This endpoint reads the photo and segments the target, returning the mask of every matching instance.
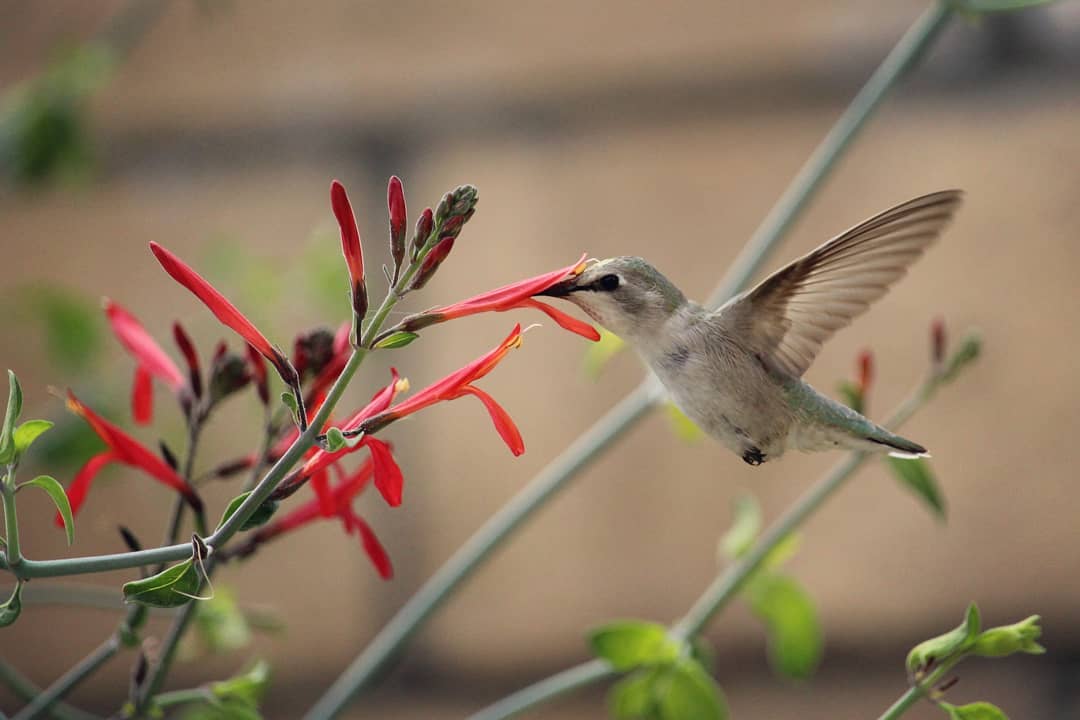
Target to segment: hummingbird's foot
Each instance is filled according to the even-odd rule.
[[[752,466],[756,466],[760,465],[766,461],[766,457],[759,448],[752,446],[743,452],[742,458],[746,463]]]

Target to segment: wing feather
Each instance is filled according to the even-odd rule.
[[[733,322],[749,341],[753,349],[769,359],[779,368],[797,377],[803,374],[828,338],[863,312],[890,287],[942,232],[961,202],[962,191],[947,190],[916,198],[877,215],[843,233],[771,275],[754,288],[733,299],[717,312],[728,322]]]

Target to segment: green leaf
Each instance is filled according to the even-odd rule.
[[[223,701],[211,698],[207,698],[204,703],[191,706],[185,710],[182,716],[182,720],[264,720],[257,708],[246,702],[237,700],[229,700]]]
[[[777,569],[797,554],[802,542],[802,536],[795,532],[790,532],[777,542],[762,561],[761,570],[765,571]]]
[[[625,344],[618,336],[603,328],[599,328],[600,340],[590,344],[585,352],[583,360],[584,371],[589,378],[596,379],[609,361],[622,350]]]
[[[949,632],[923,642],[914,647],[907,656],[906,665],[910,672],[917,675],[931,661],[944,662],[971,649],[980,633],[981,621],[978,606],[972,602],[968,608],[964,622]]]
[[[21,424],[14,430],[13,437],[16,455],[21,456],[39,436],[54,426],[53,422],[45,420],[30,420]]]
[[[669,424],[677,438],[687,443],[696,443],[701,441],[705,438],[705,434],[678,406],[671,402],[665,403],[665,409]]]
[[[270,676],[270,667],[264,660],[258,660],[248,671],[243,674],[225,681],[218,682],[211,684],[211,693],[220,700],[238,700],[257,706],[261,700],[269,684]]]
[[[126,583],[122,587],[124,602],[134,602],[152,607],[175,607],[186,604],[196,597],[200,587],[202,577],[193,560],[189,559],[150,577]]]
[[[922,458],[912,459],[905,459],[888,456],[884,459],[898,479],[926,503],[939,519],[944,520],[946,516],[945,500],[926,460]]]
[[[815,605],[807,592],[792,577],[776,574],[765,574],[753,580],[747,589],[752,610],[765,624],[767,629],[769,658],[774,670],[791,678],[802,679],[811,676],[822,658],[823,637]]]
[[[271,518],[278,508],[279,502],[272,500],[266,500],[255,511],[241,526],[240,531],[249,530],[264,524]],[[218,525],[219,529],[231,517],[252,492],[248,491],[232,499],[226,508]]]
[[[976,639],[971,651],[973,655],[985,657],[1003,657],[1020,652],[1030,654],[1045,654],[1045,648],[1036,641],[1041,635],[1042,630],[1039,624],[1040,615],[1033,615],[1013,625],[995,627],[982,632]]]
[[[416,333],[405,331],[397,331],[375,343],[374,349],[395,349],[407,346],[420,336]]]
[[[955,706],[945,702],[939,702],[940,707],[947,712],[950,720],[1009,720],[1004,712],[994,705],[987,702],[977,702],[961,706]]]
[[[663,720],[725,720],[729,713],[724,696],[714,681],[696,661],[684,658],[666,672],[663,680],[657,682],[659,718]]]
[[[18,617],[21,611],[21,596],[22,582],[20,581],[16,585],[10,598],[0,605],[0,628],[13,624]]]
[[[837,389],[844,403],[849,407],[857,412],[863,412],[864,404],[863,394],[858,385],[850,381],[845,380],[838,384]]]
[[[296,399],[292,392],[285,391],[280,394],[281,401],[290,411],[295,421],[299,419],[299,407]]]
[[[762,516],[760,506],[756,499],[750,495],[742,495],[736,499],[734,506],[734,519],[731,527],[722,537],[720,541],[720,549],[723,555],[734,560],[744,555],[753,545],[762,527]]]
[[[608,696],[608,704],[611,715],[620,720],[631,720],[639,718],[651,719],[656,717],[658,712],[655,683],[662,671],[656,669],[640,670],[628,675],[612,686]]]
[[[12,463],[16,457],[16,451],[13,437],[16,423],[21,412],[22,406],[22,391],[14,372],[8,369],[9,395],[3,424],[0,428],[0,464]]]
[[[229,589],[218,586],[215,590],[214,597],[198,604],[195,613],[195,636],[209,653],[221,653],[239,649],[246,646],[251,642],[252,632],[243,613],[236,602],[235,596]]]
[[[659,664],[673,661],[679,654],[679,645],[668,636],[667,628],[659,624],[636,620],[628,620],[611,623],[590,632],[588,641],[595,655],[606,660],[618,671],[625,671],[639,667]]]
[[[50,476],[42,475],[20,485],[20,487],[31,486],[38,487],[48,494],[59,512],[64,524],[68,545],[73,544],[74,534],[74,523],[69,500],[61,484]]]
[[[326,442],[328,452],[334,453],[339,451],[346,447],[347,441],[340,428],[336,427],[331,427],[326,434]]]

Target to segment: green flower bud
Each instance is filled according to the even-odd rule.
[[[909,672],[918,673],[934,662],[941,662],[969,651],[979,635],[981,622],[978,607],[973,603],[969,606],[964,622],[949,632],[921,643],[913,648],[909,653],[906,661]]]
[[[1033,615],[1023,620],[1011,625],[992,628],[980,634],[976,640],[970,652],[974,655],[984,657],[1003,657],[1020,652],[1031,654],[1045,654],[1045,648],[1036,642],[1042,631],[1038,624],[1040,619],[1040,615]]]

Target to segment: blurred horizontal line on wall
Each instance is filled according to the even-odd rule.
[[[377,108],[368,116],[303,107],[290,115],[247,114],[249,125],[139,125],[137,117],[124,127],[103,127],[98,131],[108,174],[167,174],[237,165],[314,164],[348,155],[364,158],[372,168],[391,158],[397,161],[425,153],[433,147],[461,142],[519,140],[543,142],[604,130],[622,130],[722,117],[757,116],[843,106],[886,50],[876,44],[795,65],[747,64],[737,72],[727,68],[711,73],[705,64],[683,63],[673,68],[643,68],[640,74],[595,79],[590,83],[573,82],[558,90],[519,87],[509,91],[488,84],[478,91],[449,93],[407,107]],[[958,21],[931,60],[900,94],[926,102],[972,102],[993,95],[997,106],[1022,103],[1047,94],[1077,93],[1080,86],[1080,42],[1074,42],[1077,28],[1052,26],[1038,16],[1031,18],[989,18],[977,25]]]

